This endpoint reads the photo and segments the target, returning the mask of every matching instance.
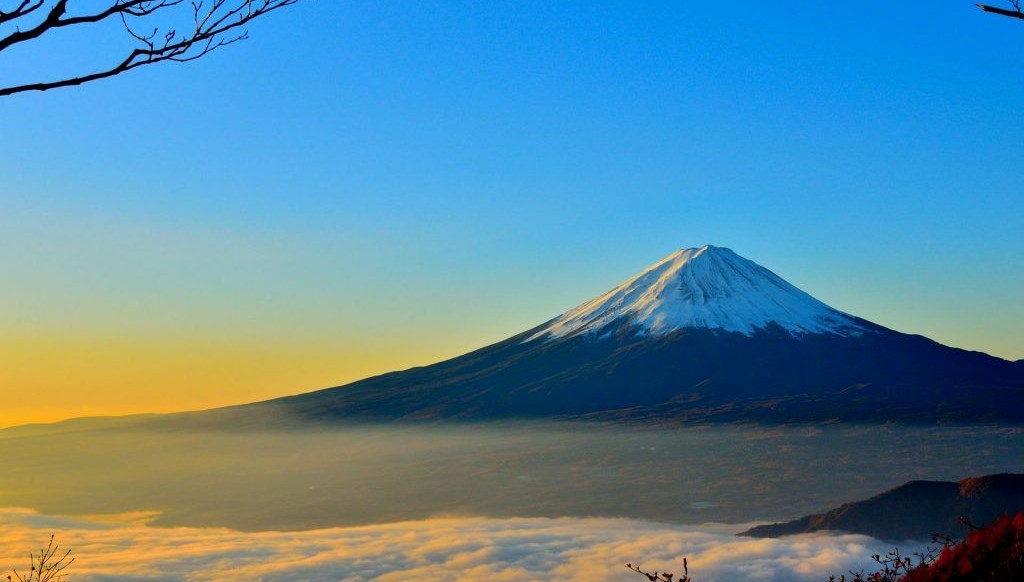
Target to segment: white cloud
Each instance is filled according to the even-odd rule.
[[[419,521],[294,532],[244,532],[215,528],[157,528],[142,524],[138,515],[80,518],[46,516],[25,509],[0,509],[0,567],[25,564],[26,554],[55,532],[60,543],[75,550],[74,581],[79,582],[193,580],[335,581],[339,580],[418,581],[523,581],[544,580],[626,581],[643,579],[622,567],[627,560],[653,569],[679,571],[682,556],[688,556],[691,574],[697,582],[824,580],[828,575],[871,566],[869,556],[889,547],[868,537],[849,535],[814,535],[775,540],[741,538],[733,535],[741,526],[675,526],[627,519],[580,518],[441,518]]]

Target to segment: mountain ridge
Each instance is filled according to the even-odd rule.
[[[674,252],[612,290],[561,315],[507,339],[437,363],[389,373],[322,390],[231,408],[232,414],[287,417],[300,422],[379,421],[444,421],[548,418],[676,423],[733,422],[788,423],[845,421],[927,423],[1024,422],[1024,366],[989,355],[945,346],[922,336],[902,333],[829,307],[766,269],[726,249],[708,246]],[[693,270],[702,265],[715,266],[709,259],[739,266],[735,272]],[[726,306],[744,307],[741,318],[719,318]],[[811,315],[797,319],[765,320],[772,313]],[[562,322],[565,333],[552,332]],[[663,312],[675,309],[676,320]]]
[[[928,539],[935,533],[952,536],[959,534],[963,527],[959,520],[962,515],[978,525],[989,523],[1008,512],[1012,514],[1024,510],[1024,474],[1003,473],[968,478],[953,482],[947,481],[913,480],[864,500],[846,503],[822,513],[809,515],[787,522],[756,526],[739,534],[743,536],[772,538],[828,530],[862,534],[886,540]]]

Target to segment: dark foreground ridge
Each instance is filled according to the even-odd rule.
[[[1012,515],[1024,509],[1024,474],[997,474],[965,479],[959,482],[929,481],[912,481],[869,499],[845,504],[824,513],[806,516],[789,522],[757,526],[740,534],[745,536],[770,538],[828,530],[862,534],[885,540],[929,540],[934,533],[957,537],[965,529],[960,520],[961,516],[976,524],[990,523],[1006,514]]]

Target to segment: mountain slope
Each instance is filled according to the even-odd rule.
[[[308,420],[331,420],[345,418],[405,420],[576,417],[676,421],[752,421],[775,422],[845,420],[927,422],[1024,420],[1024,366],[980,353],[947,347],[920,336],[901,334],[829,307],[763,268],[726,249],[703,247],[675,252],[617,288],[546,323],[491,346],[433,365],[388,374],[333,388],[249,406]]]
[[[962,515],[978,525],[986,524],[1008,513],[1012,515],[1018,511],[1024,511],[1024,474],[999,474],[965,479],[959,482],[929,481],[912,481],[866,500],[846,504],[823,513],[807,516],[790,522],[758,526],[739,534],[752,537],[777,537],[826,530],[832,530],[863,534],[885,540],[928,539],[935,533],[952,536],[961,534],[963,527],[959,519]]]
[[[687,330],[660,338],[614,337],[597,342],[575,337],[565,343],[533,345],[511,340],[441,363],[371,378],[344,386],[272,401],[264,404],[307,419],[358,418],[391,419],[467,419],[572,416],[658,420],[799,422],[837,420],[932,422],[945,421],[1021,421],[1022,380],[994,357],[945,347],[920,337],[894,334],[871,338],[799,340],[771,331],[749,338],[740,334]]]

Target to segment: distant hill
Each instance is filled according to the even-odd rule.
[[[929,539],[935,532],[956,537],[963,533],[964,527],[959,521],[961,515],[979,525],[986,524],[1006,514],[1024,510],[1024,474],[997,474],[968,478],[958,482],[914,480],[869,499],[845,504],[824,513],[806,516],[789,522],[757,526],[739,535],[771,538],[827,530],[833,530],[867,535],[885,540]]]

